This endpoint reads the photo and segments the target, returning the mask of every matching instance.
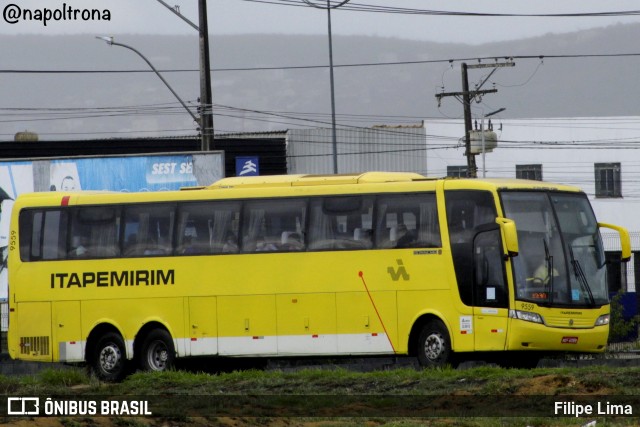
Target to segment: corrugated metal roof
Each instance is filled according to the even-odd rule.
[[[376,170],[381,171],[420,172],[427,170],[426,130],[421,127],[402,127],[352,128],[341,128],[336,131],[338,172],[343,173]],[[333,172],[333,153],[332,130],[328,128],[318,128],[314,129],[290,129],[287,136],[287,160],[289,173],[327,174]]]

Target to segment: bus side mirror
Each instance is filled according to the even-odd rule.
[[[517,234],[516,225],[514,221],[506,218],[499,217],[496,218],[496,222],[500,227],[508,254],[512,257],[518,255],[519,250]]]
[[[623,227],[605,223],[598,222],[598,227],[611,229],[618,232],[620,237],[621,249],[621,261],[626,262],[630,261],[631,257],[631,246],[630,237],[627,229]]]

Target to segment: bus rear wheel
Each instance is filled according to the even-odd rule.
[[[114,382],[123,379],[126,374],[126,353],[124,341],[120,335],[111,331],[98,339],[92,353],[90,363],[96,376],[100,379],[105,381]]]
[[[450,338],[447,329],[441,321],[434,320],[427,323],[423,328],[419,336],[418,343],[417,354],[420,365],[427,368],[437,368],[444,367],[448,365],[454,367],[456,366],[453,352],[451,346]]]
[[[144,340],[140,349],[139,360],[140,369],[144,371],[165,371],[172,368],[175,360],[175,350],[173,342],[170,335],[167,331],[160,329],[155,329],[148,334]]]

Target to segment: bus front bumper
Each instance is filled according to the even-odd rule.
[[[609,331],[608,326],[601,326],[585,329],[563,328],[558,328],[546,326],[542,324],[525,321],[513,318],[510,327],[509,339],[507,345],[507,350],[528,350],[551,351],[574,352],[602,352],[606,349]]]

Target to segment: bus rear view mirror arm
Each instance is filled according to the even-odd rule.
[[[618,226],[606,223],[598,222],[598,227],[610,229],[615,231],[619,234],[620,238],[621,248],[621,261],[626,262],[630,261],[631,257],[631,246],[630,237],[627,229],[623,227]]]

